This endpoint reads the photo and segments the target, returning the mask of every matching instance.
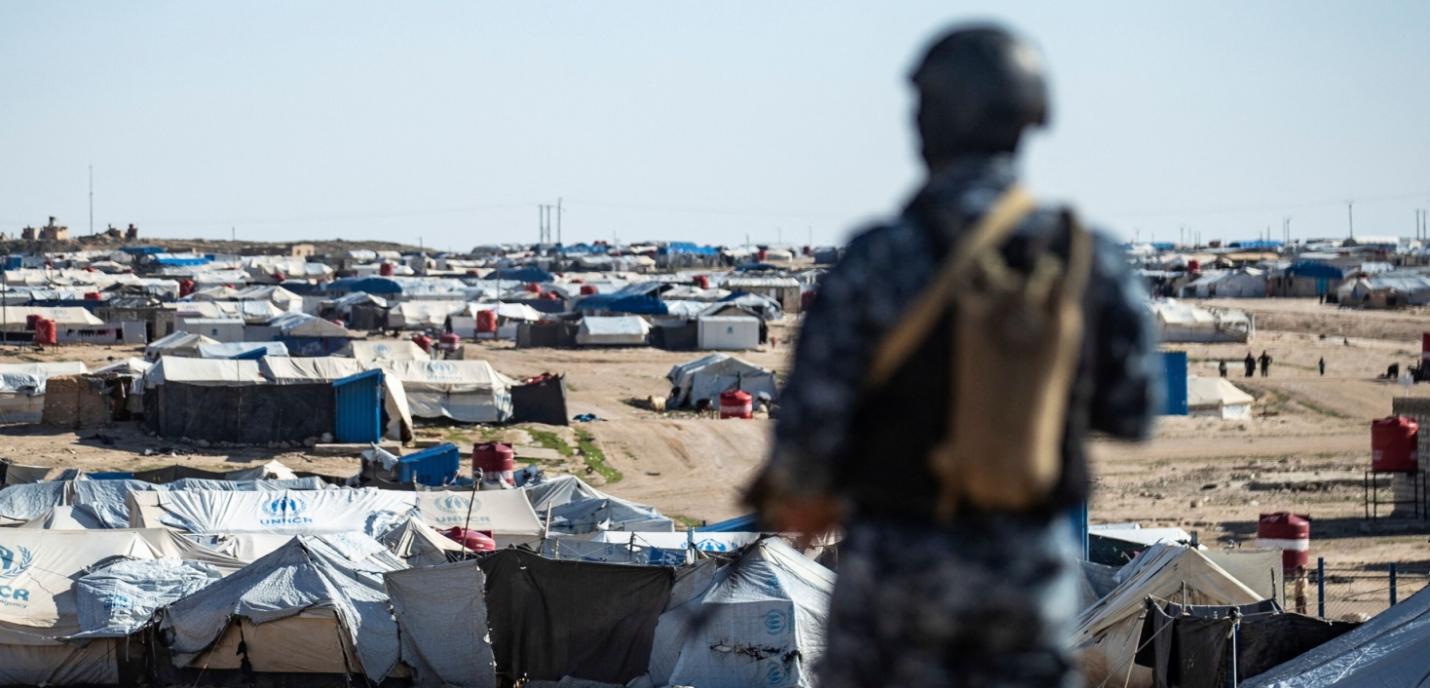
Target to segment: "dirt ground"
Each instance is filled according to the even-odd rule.
[[[1091,451],[1096,482],[1091,515],[1095,522],[1135,521],[1148,526],[1179,526],[1198,533],[1203,542],[1235,546],[1250,543],[1259,513],[1290,510],[1312,516],[1312,552],[1339,566],[1372,567],[1388,562],[1430,567],[1426,522],[1397,519],[1366,520],[1363,511],[1363,472],[1369,464],[1369,422],[1389,414],[1393,396],[1430,394],[1430,386],[1406,387],[1377,378],[1394,361],[1404,368],[1419,356],[1419,332],[1430,329],[1430,317],[1420,312],[1354,312],[1306,300],[1259,300],[1216,301],[1252,312],[1259,326],[1248,344],[1171,345],[1188,353],[1192,375],[1215,376],[1217,360],[1228,359],[1232,381],[1257,398],[1252,419],[1229,420],[1201,417],[1163,417],[1151,441],[1138,446],[1095,440]],[[563,350],[514,348],[504,343],[474,343],[466,346],[467,357],[487,359],[508,376],[521,377],[552,370],[567,375],[571,414],[593,413],[601,420],[553,430],[575,446],[575,430],[588,431],[622,478],[603,487],[613,494],[654,505],[666,513],[696,520],[714,520],[742,513],[736,495],[767,452],[770,420],[719,420],[687,413],[661,414],[642,407],[639,400],[668,393],[667,371],[698,354],[642,349]],[[13,427],[1,429],[0,456],[28,464],[134,469],[180,462],[215,468],[232,468],[276,457],[296,469],[340,475],[356,471],[353,460],[309,456],[300,451],[200,448],[147,436],[131,426],[79,434]],[[40,353],[5,351],[0,360],[84,360],[92,364],[135,354],[138,348],[73,346]],[[776,327],[777,347],[740,356],[781,373],[788,369],[789,331]],[[1239,364],[1249,351],[1258,356],[1265,349],[1274,359],[1269,377],[1243,378]],[[493,436],[494,429],[426,428],[422,436],[470,439]],[[1328,364],[1324,378],[1315,367],[1322,356]],[[566,467],[580,470],[579,460]]]

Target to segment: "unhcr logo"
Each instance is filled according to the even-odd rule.
[[[302,525],[313,523],[313,518],[301,515],[308,508],[304,499],[285,493],[262,504],[262,511],[268,516],[259,520],[260,525],[269,526]]]
[[[449,495],[441,498],[436,502],[437,508],[444,512],[451,513],[465,512],[468,507],[468,502],[459,495]],[[475,512],[481,510],[481,502],[473,497],[470,501],[470,509]]]
[[[12,579],[23,573],[30,568],[33,560],[33,554],[29,549],[23,546],[17,546],[15,551],[0,544],[0,579]]]

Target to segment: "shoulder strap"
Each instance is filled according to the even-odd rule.
[[[1009,188],[964,236],[949,254],[935,277],[902,316],[897,324],[881,341],[871,362],[867,386],[878,386],[887,380],[926,337],[942,314],[960,275],[989,247],[999,244],[1034,207],[1033,198],[1021,187],[1016,185]]]

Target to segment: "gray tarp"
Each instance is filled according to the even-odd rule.
[[[414,684],[422,686],[496,687],[494,654],[488,638],[487,611],[483,595],[487,581],[477,561],[469,560],[451,564],[390,572],[384,578],[401,637],[401,660],[415,671]]]
[[[124,637],[139,630],[147,624],[156,610],[193,593],[221,578],[221,572],[215,567],[197,561],[153,560],[132,559],[120,561],[80,578],[74,585],[76,611],[81,629],[73,638]]]

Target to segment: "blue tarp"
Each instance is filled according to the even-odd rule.
[[[375,295],[391,295],[403,293],[402,286],[397,281],[383,277],[349,277],[337,279],[329,285],[328,291],[341,294],[343,293],[362,292]]]
[[[164,248],[157,246],[149,246],[126,246],[119,248],[123,252],[135,256],[152,255],[164,253]]]
[[[719,255],[719,249],[712,246],[704,246],[698,245],[692,242],[669,242],[665,247],[661,247],[658,252],[660,254],[684,254],[707,255]]]
[[[696,532],[761,532],[755,514],[752,513],[696,528]]]
[[[667,304],[659,299],[651,296],[639,295],[624,295],[617,293],[591,295],[583,298],[575,304],[575,310],[585,312],[604,311],[614,313],[623,313],[639,315],[669,315]]]
[[[500,268],[483,277],[484,280],[518,281],[525,283],[546,283],[554,281],[554,275],[538,267],[532,266],[524,266],[515,268]]]
[[[212,262],[212,258],[207,256],[183,255],[153,254],[153,263],[161,266],[170,267],[193,267],[206,265]]]
[[[1259,239],[1233,242],[1228,246],[1234,248],[1260,250],[1269,249],[1276,249],[1282,246],[1283,242],[1275,240],[1268,240]]]
[[[1321,279],[1334,279],[1339,280],[1345,278],[1345,270],[1337,266],[1317,261],[1296,261],[1287,269],[1286,273],[1291,276]]]

